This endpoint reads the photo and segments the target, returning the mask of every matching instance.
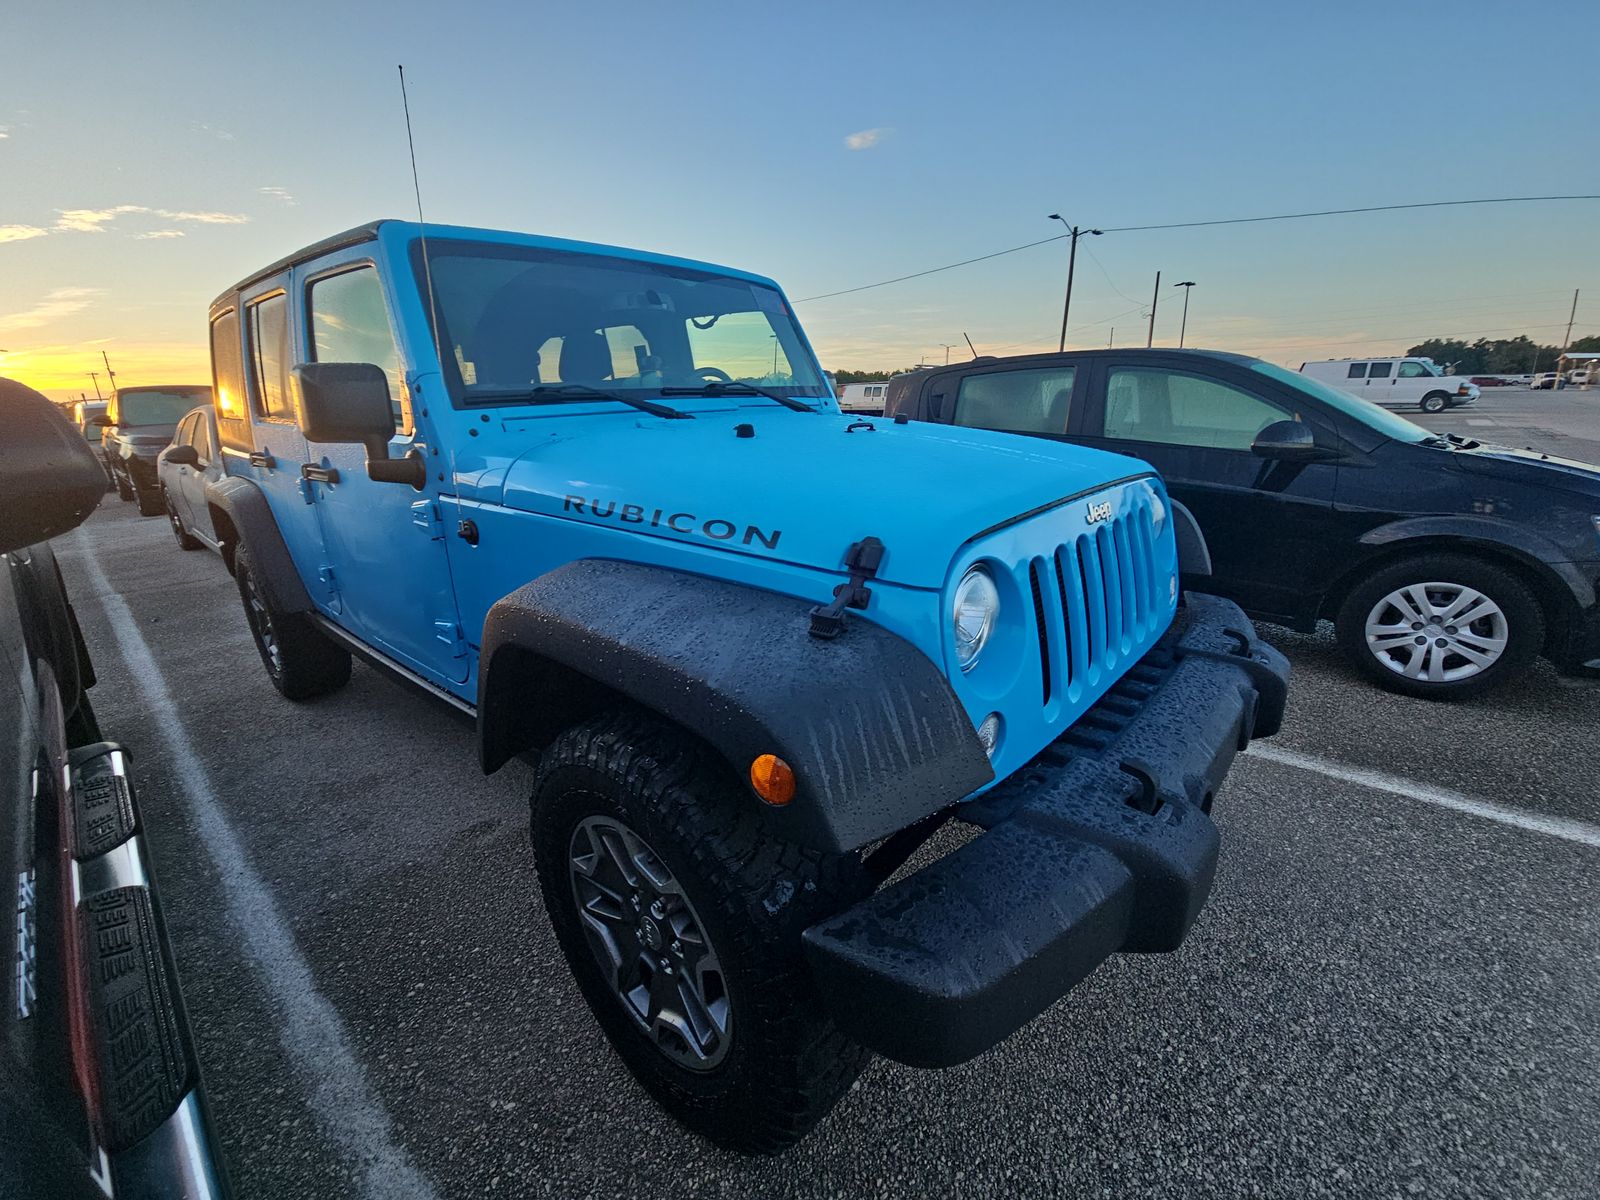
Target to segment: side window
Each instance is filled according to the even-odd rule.
[[[780,386],[796,386],[795,370],[770,321],[761,311],[739,311],[726,313],[703,321],[691,317],[686,323],[686,332],[695,372],[711,366],[734,379]],[[810,376],[802,373],[800,383]]]
[[[953,423],[960,426],[1026,433],[1065,434],[1075,376],[1074,366],[968,375],[961,380],[956,400]]]
[[[635,380],[647,386],[660,386],[660,359],[652,357],[645,335],[634,325],[606,327],[604,331],[611,358],[611,381]]]
[[[1348,369],[1347,378],[1356,379],[1366,378],[1367,365],[1364,361],[1359,363],[1351,363]]]
[[[1370,367],[1368,378],[1372,379],[1389,378],[1393,365],[1394,364],[1386,362],[1373,362]]]
[[[196,448],[199,464],[202,468],[210,464],[213,452],[209,424],[204,413],[194,414],[189,443]]]
[[[1411,362],[1402,362],[1399,367],[1397,374],[1399,378],[1416,378],[1427,377],[1431,375],[1421,363]]]
[[[410,404],[397,345],[390,325],[380,279],[374,267],[365,266],[313,280],[306,289],[312,361],[370,363],[379,366],[387,375],[398,431],[404,435],[412,431]]]
[[[192,433],[195,417],[191,414],[182,418],[175,428],[170,445],[177,445],[192,444]]]
[[[1160,370],[1140,369],[1112,369],[1108,382],[1105,406],[1105,436],[1110,438],[1220,449],[1248,451],[1254,438],[1266,425],[1288,418],[1289,414],[1258,397],[1218,381]]]
[[[247,311],[252,379],[258,414],[268,420],[293,421],[292,401],[288,388],[289,354],[286,294],[280,293],[251,305]]]
[[[250,438],[245,419],[245,387],[238,312],[230,310],[214,320],[211,326],[211,348],[215,405],[219,423],[219,432],[223,442],[243,448],[250,446]]]

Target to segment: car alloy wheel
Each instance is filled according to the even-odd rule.
[[[1492,668],[1504,654],[1510,638],[1509,623],[1500,606],[1487,594],[1461,584],[1442,582],[1408,584],[1385,595],[1371,608],[1365,623],[1366,644],[1376,661],[1406,679],[1439,683],[1468,679]]]
[[[248,618],[268,661],[269,670],[275,676],[282,672],[282,657],[271,612],[259,592],[253,572],[246,571],[243,576]]]
[[[611,989],[633,1022],[668,1059],[692,1071],[706,1071],[718,1066],[730,1049],[732,1033],[732,1009],[721,964],[700,920],[676,878],[647,843],[623,822],[608,816],[588,816],[573,831],[568,862],[571,884],[584,934]]]

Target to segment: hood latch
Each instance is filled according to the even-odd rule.
[[[834,587],[834,600],[825,606],[819,604],[810,610],[810,635],[819,639],[832,640],[845,630],[845,615],[847,608],[866,609],[872,593],[865,583],[874,577],[881,564],[886,548],[879,538],[869,536],[851,545],[845,556],[844,565],[849,573],[848,581]]]

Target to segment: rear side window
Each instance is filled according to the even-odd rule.
[[[312,360],[322,362],[371,363],[385,371],[398,429],[402,434],[411,432],[410,406],[398,349],[389,320],[380,280],[374,267],[364,266],[311,281],[307,292]]]
[[[1075,367],[1049,368],[968,375],[961,380],[952,423],[962,426],[1023,433],[1065,434],[1075,376]]]
[[[1359,379],[1366,377],[1367,365],[1364,361],[1360,363],[1351,363],[1348,369],[1347,378]]]
[[[211,322],[211,350],[213,370],[214,401],[220,440],[225,444],[247,450],[251,443],[246,416],[246,393],[240,337],[240,324],[237,310],[229,310]]]
[[[1387,378],[1390,376],[1393,364],[1386,362],[1375,362],[1371,364],[1368,376],[1369,379]]]
[[[293,421],[292,401],[288,387],[289,355],[286,294],[278,293],[250,306],[247,312],[252,379],[258,414],[268,420]]]

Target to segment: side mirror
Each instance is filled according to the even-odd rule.
[[[91,426],[108,427],[114,424],[104,412],[93,415],[87,419],[86,424]]]
[[[57,407],[34,390],[12,380],[0,379],[0,476],[0,553],[10,552],[64,534],[84,521],[105,494],[105,472],[90,446]]]
[[[1293,462],[1312,461],[1328,457],[1328,452],[1316,444],[1314,433],[1310,426],[1298,420],[1283,420],[1267,425],[1256,435],[1251,447],[1252,453],[1260,457]]]
[[[188,444],[180,444],[170,446],[162,452],[161,456],[164,461],[173,464],[194,467],[198,467],[199,459],[196,447]]]
[[[386,374],[373,363],[304,363],[292,368],[294,399],[297,421],[308,442],[362,444],[366,451],[368,476],[376,481],[408,483],[420,491],[426,479],[426,464],[415,448],[400,460],[388,458],[388,443],[395,433],[394,414]]]

